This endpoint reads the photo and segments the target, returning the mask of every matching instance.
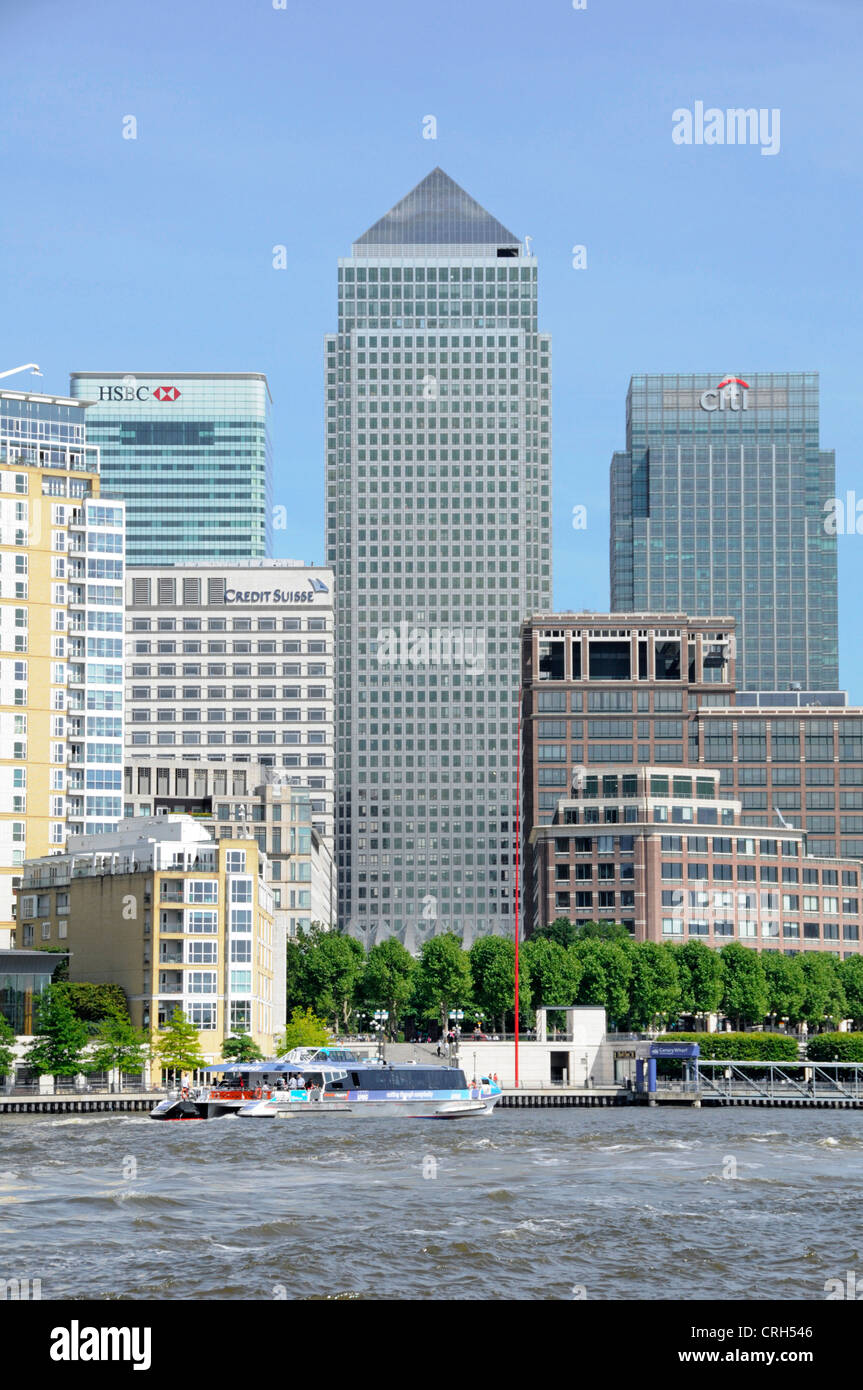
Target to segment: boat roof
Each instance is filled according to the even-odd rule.
[[[222,1074],[229,1072],[241,1073],[245,1075],[297,1073],[301,1073],[306,1069],[324,1073],[343,1073],[344,1065],[313,1062],[302,1064],[279,1059],[277,1060],[247,1063],[224,1062],[201,1068],[201,1072],[210,1072]]]

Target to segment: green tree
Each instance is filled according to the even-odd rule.
[[[263,1060],[263,1053],[247,1032],[241,1032],[236,1035],[226,1038],[222,1047],[222,1056],[224,1060],[232,1060],[238,1063],[253,1062]]]
[[[276,1050],[277,1055],[281,1056],[299,1047],[315,1047],[326,1046],[332,1040],[324,1020],[314,1014],[310,1008],[301,1009],[295,1006],[287,1023],[285,1035],[277,1045]]]
[[[172,1072],[175,1080],[178,1070],[181,1074],[204,1066],[204,1059],[201,1051],[198,1031],[194,1025],[186,1019],[181,1008],[176,1007],[166,1028],[159,1033],[153,1047],[153,1051],[163,1067]]]
[[[577,927],[567,918],[558,918],[548,925],[537,928],[532,932],[530,940],[542,939],[553,941],[565,948],[573,944],[577,937]]]
[[[58,990],[58,986],[52,984],[39,997],[37,1008],[36,1035],[27,1052],[27,1063],[38,1074],[50,1074],[56,1076],[74,1076],[82,1070],[82,1054],[88,1038],[86,1026],[75,1016],[69,1004]]]
[[[590,939],[603,941],[622,942],[630,943],[632,939],[628,929],[620,923],[605,921],[593,921],[580,924],[575,928],[575,941]]]
[[[500,1032],[505,1032],[507,1015],[514,1015],[515,991],[515,943],[499,936],[483,936],[474,942],[468,954],[473,988],[472,993],[474,1007],[487,1019],[496,1020]],[[530,979],[528,970],[522,970],[520,953],[519,984],[519,1015],[530,1008]]]
[[[521,957],[525,964],[530,981],[531,1001],[534,1008],[573,1004],[577,1002],[582,970],[581,964],[575,953],[567,950],[556,941],[534,935],[522,947]]]
[[[422,1017],[437,1019],[445,1031],[450,1010],[467,1008],[471,1002],[472,980],[469,957],[454,934],[449,932],[432,937],[424,943],[414,976],[414,1000]]]
[[[128,1019],[129,1015],[126,996],[121,987],[114,983],[101,983],[62,981],[56,985],[57,990],[70,1006],[75,1016],[83,1022],[89,1024],[100,1024],[103,1019],[114,1017]]]
[[[332,1017],[336,1031],[341,1026],[347,1031],[354,1008],[365,963],[365,952],[358,940],[337,932],[315,931],[303,951],[299,980],[300,986],[300,1002],[322,1017]]]
[[[15,1033],[4,1015],[0,1014],[0,1077],[5,1077],[14,1071],[14,1055]]]
[[[414,970],[417,962],[396,937],[390,937],[371,948],[367,955],[361,985],[362,998],[366,1005],[372,1009],[386,1010],[389,1014],[390,1031],[395,1036],[399,1030],[399,1021],[412,995]]]
[[[122,1073],[131,1074],[142,1072],[148,1052],[148,1041],[146,1034],[134,1027],[130,1020],[116,1015],[109,1015],[103,1019],[99,1025],[92,1057],[92,1064],[94,1069],[108,1072],[116,1068]]]
[[[848,1015],[852,1019],[855,1028],[863,1027],[863,956],[855,955],[842,962],[840,966],[840,979],[845,993]]]
[[[835,1061],[863,1063],[863,1033],[851,1033],[829,1032],[820,1034],[808,1040],[806,1052],[807,1058],[814,1061],[828,1062]]]
[[[605,1008],[609,1022],[616,1022],[628,1015],[630,1007],[630,993],[632,974],[632,961],[636,948],[629,944],[625,946],[617,942],[586,938],[570,947],[567,953],[580,971],[577,1001],[580,1006],[597,1005]]]
[[[788,957],[776,950],[762,953],[761,960],[764,973],[768,999],[767,1015],[773,1023],[783,1018],[795,1023],[802,1019],[806,987],[806,981],[799,957]]]
[[[796,958],[800,962],[805,984],[801,1016],[809,1027],[819,1027],[826,1022],[837,1023],[846,1016],[847,1004],[837,961],[829,954],[818,952],[805,952]]]
[[[677,963],[673,950],[665,944],[646,941],[633,945],[630,950],[632,973],[630,988],[629,1018],[635,1029],[649,1028],[658,1025],[663,1026],[679,1015],[681,1004],[681,986]]]
[[[759,953],[754,949],[733,941],[719,951],[723,969],[723,982],[722,1011],[732,1022],[735,1029],[739,1031],[743,1023],[760,1023],[768,1013],[769,1001],[764,968]]]
[[[701,941],[693,939],[681,946],[672,948],[677,962],[681,993],[680,998],[680,1012],[694,1015],[715,1013],[718,1009],[722,998],[723,984],[721,959],[716,951],[708,947]]]

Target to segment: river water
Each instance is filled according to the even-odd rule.
[[[505,1298],[528,1299],[825,1299],[825,1281],[863,1273],[863,1117],[851,1111],[620,1109],[505,1110],[472,1122],[329,1120],[307,1128],[292,1122],[225,1119],[203,1123],[157,1124],[145,1116],[19,1117],[0,1119],[0,1278],[40,1279],[42,1299]]]

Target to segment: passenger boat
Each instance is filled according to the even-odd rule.
[[[319,1074],[340,1071],[348,1063],[360,1064],[359,1059],[348,1049],[326,1047],[313,1049],[296,1049],[285,1059],[273,1059],[255,1063],[238,1063],[222,1062],[200,1070],[210,1079],[207,1083],[194,1087],[183,1087],[173,1091],[150,1112],[150,1117],[157,1120],[193,1120],[210,1119],[236,1113],[249,1103],[268,1098],[280,1084],[282,1088],[300,1066],[314,1067]]]
[[[291,1061],[284,1075],[268,1095],[253,1100],[239,1109],[240,1117],[290,1119],[297,1120],[349,1115],[365,1118],[389,1117],[454,1119],[491,1113],[501,1094],[501,1087],[487,1076],[469,1085],[460,1068],[420,1064],[389,1065],[381,1062],[333,1062],[330,1057],[325,1066],[313,1061]]]
[[[221,1063],[203,1070],[214,1078],[210,1084],[173,1092],[151,1111],[151,1118],[161,1120],[201,1120],[232,1114],[256,1118],[320,1118],[330,1115],[358,1115],[363,1117],[458,1118],[491,1113],[500,1097],[502,1088],[487,1075],[469,1085],[462,1069],[437,1065],[405,1064],[393,1066],[378,1061],[362,1060],[346,1049],[325,1047],[296,1049],[283,1058],[243,1064]]]

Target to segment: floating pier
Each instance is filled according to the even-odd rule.
[[[112,1112],[121,1113],[148,1112],[165,1097],[163,1093],[146,1093],[136,1092],[131,1094],[81,1095],[71,1094],[67,1096],[47,1095],[14,1096],[0,1094],[0,1116],[31,1114],[35,1115],[101,1113]]]

